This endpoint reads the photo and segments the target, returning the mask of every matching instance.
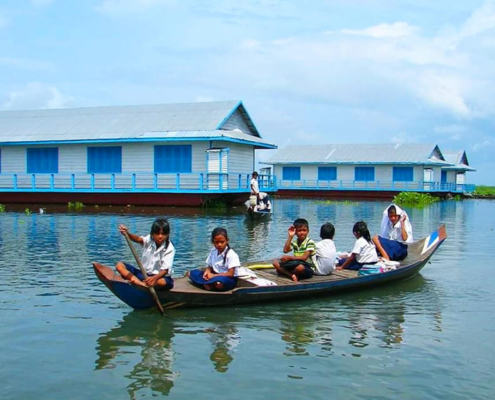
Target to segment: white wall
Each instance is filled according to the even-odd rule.
[[[375,181],[386,181],[391,182],[393,179],[393,169],[394,165],[375,165]],[[318,179],[318,165],[300,165],[292,164],[288,166],[301,168],[301,180],[311,181]],[[353,181],[355,178],[355,165],[337,165],[337,175],[336,180],[349,181]],[[413,166],[413,181],[417,182],[423,180],[424,169],[422,165]],[[432,167],[433,171],[433,177],[434,181],[439,182],[441,178],[441,167]],[[273,170],[278,179],[282,180],[282,173],[283,165],[275,165]],[[452,175],[453,182],[455,182],[455,174]],[[327,164],[321,166],[336,166]],[[394,166],[404,166],[399,164],[398,164]],[[365,166],[374,166],[372,165],[362,165]]]

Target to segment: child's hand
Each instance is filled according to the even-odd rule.
[[[293,237],[294,236],[296,232],[296,228],[294,226],[290,226],[288,230],[288,233],[289,237]]]
[[[285,256],[281,256],[280,259],[281,262],[286,262],[291,260],[291,257],[289,256],[283,255]]]
[[[128,233],[128,228],[124,225],[120,224],[118,228],[121,234],[125,235],[127,233],[128,235],[129,231]]]
[[[151,276],[147,277],[145,281],[146,285],[150,287],[154,286],[157,280],[156,278],[156,274],[155,276]]]
[[[403,222],[407,219],[407,215],[405,214],[404,214],[400,217],[400,221],[401,223]]]

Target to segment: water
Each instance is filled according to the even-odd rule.
[[[260,399],[272,398],[311,399],[486,399],[495,396],[495,366],[493,362],[495,323],[493,304],[495,293],[492,250],[495,225],[495,202],[483,200],[438,203],[424,210],[408,209],[416,238],[425,236],[442,223],[446,223],[448,238],[419,276],[406,281],[375,289],[295,302],[214,309],[169,310],[165,319],[154,310],[134,312],[111,294],[96,278],[91,267],[91,260],[113,265],[120,259],[133,260],[123,237],[116,231],[119,223],[126,223],[134,233],[146,233],[156,215],[104,212],[97,214],[59,213],[31,214],[8,212],[0,214],[0,334],[2,341],[0,356],[1,399],[133,399],[169,396],[173,398]],[[202,265],[210,248],[209,235],[214,226],[226,226],[231,237],[231,244],[243,260],[265,259],[279,254],[285,240],[287,228],[295,217],[304,216],[310,221],[310,235],[317,239],[320,224],[329,220],[335,224],[337,249],[349,251],[354,241],[351,230],[354,222],[363,218],[376,233],[386,203],[329,204],[308,200],[280,200],[276,201],[272,222],[246,223],[241,209],[225,212],[207,213],[200,210],[166,210],[172,225],[172,239],[177,249],[175,275],[182,275],[187,268]]]

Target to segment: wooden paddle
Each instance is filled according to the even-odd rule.
[[[128,235],[127,230],[124,234],[124,235],[138,266],[141,272],[145,279],[147,278],[147,274],[131,241]],[[155,301],[158,309],[163,317],[165,313],[165,312],[161,303],[158,297],[154,288],[155,287],[149,286],[148,288],[151,295]]]

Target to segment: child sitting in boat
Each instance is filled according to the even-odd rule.
[[[335,232],[334,224],[326,223],[321,226],[320,233],[321,240],[315,244],[315,252],[312,258],[313,263],[315,267],[315,275],[330,275],[333,271],[337,257],[336,247],[333,240]]]
[[[145,280],[140,269],[132,265],[120,261],[116,264],[116,268],[120,275],[125,279],[136,285],[147,287],[153,286],[158,290],[168,290],[173,288],[172,269],[175,253],[175,248],[169,239],[170,231],[170,226],[167,220],[163,218],[158,218],[153,223],[151,227],[150,234],[146,236],[140,236],[130,233],[125,225],[119,225],[119,230],[123,235],[127,234],[130,240],[143,246],[141,262],[148,276]]]
[[[413,242],[412,227],[406,212],[397,206],[393,204],[388,206],[383,213],[380,235],[373,237],[373,241],[380,255],[386,260],[400,261],[406,258],[408,245],[407,244]]]
[[[240,261],[238,256],[235,251],[230,248],[229,243],[229,238],[226,229],[219,227],[213,230],[211,236],[211,240],[214,247],[210,252],[206,260],[207,266],[205,270],[198,269],[190,271],[186,274],[195,285],[207,290],[218,291],[227,291],[233,289],[237,284],[238,269],[240,266]]]
[[[364,264],[376,264],[379,260],[375,246],[371,238],[370,233],[365,222],[363,221],[357,221],[353,228],[353,233],[356,239],[356,241],[350,255],[346,258],[342,258],[338,261],[340,265],[335,269],[340,270],[344,269],[357,270],[361,269]]]
[[[307,279],[312,277],[314,273],[311,257],[315,251],[315,242],[308,237],[309,229],[309,222],[305,219],[296,219],[293,224],[288,230],[288,236],[283,249],[284,253],[288,253],[292,250],[294,255],[284,255],[273,261],[273,265],[279,274],[285,275],[291,278],[295,283],[300,279]],[[294,236],[298,239],[293,241]]]

